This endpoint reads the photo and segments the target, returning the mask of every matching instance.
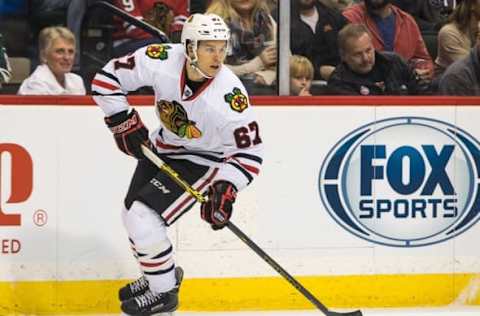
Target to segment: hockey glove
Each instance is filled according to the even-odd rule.
[[[129,114],[128,111],[123,111],[114,115],[105,118],[105,122],[113,134],[118,148],[123,152],[138,159],[143,159],[145,158],[141,149],[141,145],[143,144],[150,148],[154,148],[148,137],[148,130],[142,122],[138,113],[134,108]]]
[[[208,200],[201,205],[201,218],[211,224],[212,229],[217,230],[222,229],[228,222],[232,214],[233,209],[232,206],[235,201],[237,191],[233,184],[227,181],[215,181],[210,187],[208,191]]]

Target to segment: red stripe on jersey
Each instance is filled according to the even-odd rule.
[[[239,164],[245,169],[250,172],[255,174],[258,175],[260,171],[259,170],[258,168],[247,164],[242,163],[242,162],[235,158],[231,158],[234,160]]]
[[[178,146],[167,144],[162,142],[158,139],[156,139],[156,146],[157,146],[163,149],[180,149],[184,147],[182,146]]]
[[[170,258],[161,262],[155,263],[148,263],[140,261],[140,265],[146,267],[157,267],[162,265],[166,263]]]
[[[167,221],[187,204],[193,197],[190,195],[184,200],[171,212],[164,218]],[[196,189],[197,191],[201,191],[205,186],[211,182],[218,172],[219,168],[215,168],[211,175],[209,176],[207,180],[206,180],[197,188]]]
[[[95,80],[92,80],[92,84],[101,87],[111,90],[115,90],[119,89],[119,87],[103,81],[97,79],[93,79]]]
[[[255,174],[258,175],[259,173],[259,169],[253,166],[248,165],[241,163],[240,164],[241,166],[250,172]]]

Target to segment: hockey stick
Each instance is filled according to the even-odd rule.
[[[250,248],[283,277],[306,298],[327,316],[363,316],[362,312],[359,310],[351,312],[343,312],[345,313],[331,311],[314,296],[302,285],[273,259],[235,225],[230,220],[226,226],[240,239]],[[179,176],[179,174],[168,165],[156,154],[146,146],[142,145],[142,150],[145,156],[161,170],[200,203],[206,202],[206,197],[202,195],[199,191],[195,190],[192,186]]]

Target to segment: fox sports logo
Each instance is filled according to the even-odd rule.
[[[331,150],[322,165],[319,178],[319,189],[322,201],[329,213],[338,224],[351,233],[361,238],[383,245],[401,247],[415,247],[435,244],[457,236],[472,227],[480,218],[480,146],[478,141],[468,133],[449,123],[422,117],[397,117],[374,122],[352,132],[339,141]]]

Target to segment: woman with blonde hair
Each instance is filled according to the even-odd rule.
[[[275,82],[276,76],[276,72],[275,67],[277,62],[276,39],[276,33],[277,25],[270,13],[266,0],[213,0],[207,10],[207,13],[213,13],[222,17],[231,29],[231,37],[229,45],[229,52],[225,64],[249,87],[249,83],[253,82],[254,84],[270,86]]]
[[[39,39],[40,64],[30,76],[23,81],[19,89],[18,94],[23,95],[58,95],[62,94],[79,95],[86,95],[85,86],[81,77],[71,72],[74,63],[75,51],[75,37],[71,31],[64,27],[55,26],[45,28],[40,32]]]
[[[437,57],[435,60],[435,77],[439,77],[444,72],[447,67],[455,61],[463,58],[467,56],[472,48],[475,44],[477,35],[479,31],[480,11],[480,0],[463,0],[457,2],[456,7],[450,15],[447,23],[440,30],[438,36]]]

